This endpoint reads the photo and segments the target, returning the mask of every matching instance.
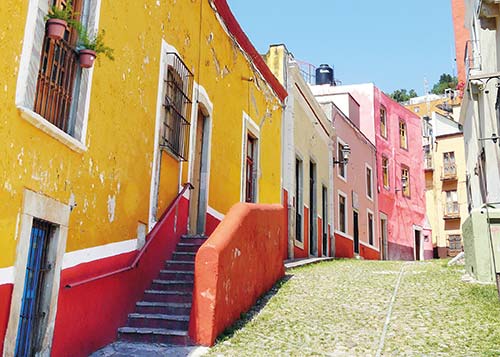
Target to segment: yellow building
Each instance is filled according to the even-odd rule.
[[[433,113],[429,120],[424,120],[424,161],[426,184],[426,194],[427,216],[432,229],[432,237],[435,257],[444,258],[457,255],[462,249],[462,240],[461,225],[468,214],[467,205],[466,174],[463,134],[460,125],[449,117],[443,116],[437,113]]]
[[[47,0],[20,1],[4,0],[0,9],[0,36],[3,52],[0,62],[0,101],[2,108],[0,131],[0,282],[0,352],[11,356],[19,347],[21,333],[35,333],[31,352],[72,355],[87,354],[116,336],[116,327],[122,323],[127,310],[143,288],[141,281],[147,276],[123,277],[117,274],[109,284],[84,284],[75,289],[65,289],[64,285],[128,264],[145,241],[146,236],[186,181],[194,183],[194,191],[184,193],[184,200],[190,197],[189,232],[210,233],[234,203],[240,201],[280,203],[282,101],[287,93],[272,75],[238,25],[224,0],[160,1],[123,1],[116,3],[97,0],[73,0],[83,24],[92,31],[105,29],[105,43],[114,49],[114,62],[101,56],[92,69],[80,68],[75,31],[68,29],[61,41],[45,36],[45,16],[49,9]],[[44,284],[33,283],[33,291],[40,296],[35,305],[46,317],[28,331],[19,317],[27,303],[25,284],[26,272],[36,254],[41,254],[37,267]],[[187,230],[188,218],[187,204],[180,204],[171,228],[176,236]],[[55,0],[56,5],[65,6],[67,0]]]
[[[444,95],[427,94],[427,95],[411,98],[408,102],[404,103],[404,106],[422,118],[425,117],[431,117],[432,113],[436,112],[442,115],[454,114],[455,109],[459,107],[461,102],[461,99],[457,90],[448,89]],[[458,115],[456,115],[457,119]]]
[[[312,93],[308,85],[301,75],[299,64],[294,60],[293,56],[284,45],[271,45],[265,57],[267,63],[280,82],[287,86],[288,96],[283,120],[282,179],[285,200],[288,204],[289,212],[288,254],[289,258],[302,258],[310,256],[332,256],[333,212],[333,140],[335,133],[333,126]]]

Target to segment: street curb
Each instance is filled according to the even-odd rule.
[[[326,261],[331,261],[335,259],[332,257],[323,257],[319,258],[315,257],[316,258],[306,258],[302,259],[288,260],[284,261],[285,269],[288,270],[295,268],[304,266],[318,263]]]

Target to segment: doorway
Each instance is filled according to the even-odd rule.
[[[317,223],[316,217],[317,213],[316,202],[316,164],[310,160],[309,165],[309,203],[310,207],[309,222],[309,254],[314,255],[318,254],[318,239],[316,235]]]
[[[414,231],[415,239],[415,253],[414,251],[415,260],[418,261],[422,260],[421,243],[421,233],[419,230],[415,229]]]
[[[388,260],[388,243],[387,239],[388,235],[388,225],[387,216],[384,214],[380,213],[380,240],[381,240],[380,244],[382,256],[381,257],[382,260]]]
[[[192,169],[191,182],[194,187],[191,191],[189,213],[189,234],[204,234],[205,230],[207,205],[208,205],[207,198],[208,160],[208,153],[209,137],[208,132],[209,120],[201,108],[199,108],[196,123],[196,129],[194,143],[194,148],[192,160]]]
[[[357,211],[353,211],[353,241],[354,247],[353,249],[355,254],[359,254],[359,216]]]
[[[327,187],[323,186],[322,189],[322,213],[323,221],[322,230],[323,234],[322,241],[322,250],[323,256],[328,256],[328,196],[327,191],[328,193]]]
[[[33,356],[40,352],[42,347],[42,339],[47,328],[47,324],[48,310],[50,306],[50,294],[52,290],[51,277],[53,270],[53,263],[50,258],[49,247],[52,234],[54,228],[51,223],[37,219],[33,219],[26,270],[23,295],[22,295],[20,316],[15,348],[15,356]]]

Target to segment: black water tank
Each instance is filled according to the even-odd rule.
[[[321,64],[316,70],[316,85],[320,85],[327,84],[333,85],[334,83],[334,71],[332,67],[331,67],[327,64]]]

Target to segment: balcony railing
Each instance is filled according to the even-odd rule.
[[[453,180],[457,180],[457,173],[456,164],[448,164],[450,165],[445,165],[442,172],[441,179],[443,181]]]
[[[447,202],[444,208],[443,218],[446,219],[453,219],[460,218],[460,210],[459,203],[456,201],[452,202]]]
[[[479,41],[475,40],[466,41],[465,50],[465,55],[464,59],[467,81],[470,75],[470,71],[475,70],[481,70],[481,55],[479,49]]]
[[[425,154],[424,157],[424,169],[428,171],[433,170],[434,170],[433,162],[433,158],[431,154]]]

